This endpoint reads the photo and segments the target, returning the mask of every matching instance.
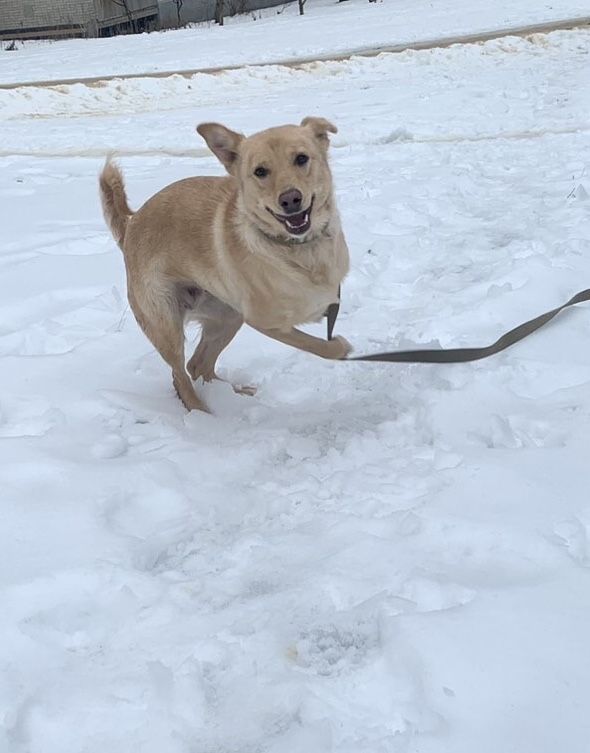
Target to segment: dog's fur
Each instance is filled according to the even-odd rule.
[[[195,391],[187,370],[194,381],[200,377],[207,381],[215,378],[215,362],[244,322],[274,339],[325,358],[345,358],[351,347],[342,337],[328,342],[294,329],[296,325],[320,319],[330,303],[337,301],[339,285],[348,272],[349,256],[333,194],[332,180],[327,158],[329,134],[337,129],[324,118],[308,117],[298,126],[275,127],[246,138],[216,123],[202,124],[196,129],[230,174],[224,177],[195,177],[173,183],[149,199],[135,214],[128,205],[122,176],[117,166],[108,160],[99,179],[104,216],[125,257],[130,307],[142,329],[172,369],[174,386],[187,409],[208,410]],[[202,327],[200,342],[185,369],[184,322],[197,319]],[[301,208],[313,207],[294,216],[297,226],[287,224],[279,198],[297,191]],[[303,165],[301,155],[310,158]]]

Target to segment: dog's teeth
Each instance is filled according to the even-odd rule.
[[[288,220],[286,220],[286,224],[288,228],[293,229],[299,229],[305,225],[309,222],[309,214],[306,213],[303,217],[301,222],[297,224],[292,223]]]

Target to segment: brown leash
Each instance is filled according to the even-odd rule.
[[[360,361],[423,363],[461,363],[479,360],[498,353],[529,336],[549,322],[565,309],[583,302],[590,301],[590,288],[578,293],[562,305],[538,316],[516,327],[503,335],[491,345],[480,347],[475,347],[444,349],[423,349],[389,352],[355,356],[343,360]],[[337,318],[340,304],[339,302],[330,305],[326,314],[327,322],[328,341],[332,339],[334,326]]]

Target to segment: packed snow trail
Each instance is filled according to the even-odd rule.
[[[581,306],[536,336],[492,360],[447,368],[322,362],[244,330],[222,357],[222,372],[260,387],[255,398],[239,397],[221,383],[202,388],[216,415],[186,414],[171,389],[169,371],[141,333],[127,307],[122,256],[102,224],[96,177],[106,149],[120,150],[133,207],[176,178],[221,170],[193,133],[196,122],[214,119],[248,132],[315,113],[329,117],[341,127],[331,152],[339,203],[353,259],[337,330],[363,351],[427,345],[457,346],[492,339],[495,334],[567,298],[590,281],[589,75],[590,32],[574,32],[310,67],[302,71],[233,72],[208,82],[124,82],[116,99],[111,89],[64,88],[61,100],[29,89],[41,118],[20,97],[2,98],[0,305],[0,413],[2,525],[0,529],[0,751],[8,753],[229,753],[459,753],[517,751],[587,753],[590,658],[588,439],[590,428],[590,310]]]

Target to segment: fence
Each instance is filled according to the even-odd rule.
[[[180,9],[180,16],[181,24],[215,20],[216,0],[182,0],[182,5]],[[224,16],[230,16],[239,13],[245,13],[265,8],[285,5],[295,0],[224,0]],[[178,4],[173,0],[158,0],[159,10],[160,28],[175,28],[178,24]]]

